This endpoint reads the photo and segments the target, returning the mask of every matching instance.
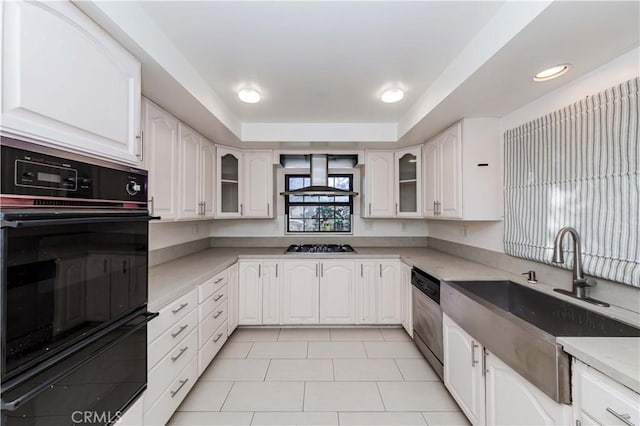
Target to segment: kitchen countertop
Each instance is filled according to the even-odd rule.
[[[302,253],[284,254],[285,248],[250,248],[211,248],[152,267],[149,271],[149,310],[156,311],[232,265],[239,259],[394,259],[399,259],[409,266],[415,266],[443,281],[486,280],[510,280],[625,322],[640,327],[640,315],[614,306],[607,308],[599,307],[585,303],[553,291],[554,286],[545,283],[529,284],[523,276],[517,275],[449,254],[428,248],[394,247],[355,247],[357,253]],[[638,392],[640,388],[638,379],[640,375],[639,358],[640,338],[575,338],[565,337],[560,340],[567,352],[587,364]]]
[[[562,344],[565,351],[581,361],[640,394],[640,338],[632,337],[603,338],[599,337],[558,337],[558,342]]]

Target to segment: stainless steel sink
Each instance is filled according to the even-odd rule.
[[[570,365],[569,356],[557,342],[557,337],[635,337],[640,336],[640,329],[612,319],[576,305],[510,281],[456,281],[443,283],[441,290],[441,305],[444,312],[489,350],[556,401],[570,404]]]

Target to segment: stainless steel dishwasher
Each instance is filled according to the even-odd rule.
[[[413,302],[413,324],[414,342],[436,373],[443,379],[443,345],[442,312],[440,305],[440,281],[432,276],[414,267],[412,271],[411,281],[413,286],[412,290]]]

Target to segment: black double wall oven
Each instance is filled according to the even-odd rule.
[[[147,323],[155,316],[147,311],[148,230],[147,176],[145,171],[85,158],[3,137],[1,147],[0,243],[1,387],[2,425],[37,425],[112,424],[146,389],[147,372]]]

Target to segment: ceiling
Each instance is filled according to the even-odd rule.
[[[398,146],[421,142],[451,122],[466,116],[502,116],[611,60],[640,44],[640,2],[495,2],[485,1],[463,2],[186,2],[182,1],[132,2],[97,1],[75,3],[142,61],[143,93],[214,141],[241,146],[317,146],[321,143],[357,145]],[[532,73],[564,61],[572,63],[572,70],[561,78],[540,84],[531,82]],[[405,99],[395,104],[384,104],[378,99],[382,90],[393,84],[406,89]],[[257,104],[242,104],[235,91],[246,86],[258,88],[264,100]]]

